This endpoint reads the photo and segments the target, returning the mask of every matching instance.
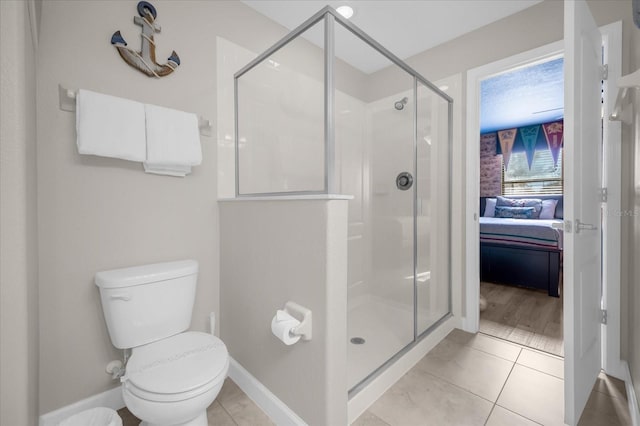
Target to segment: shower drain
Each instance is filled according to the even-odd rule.
[[[350,339],[350,342],[353,344],[360,345],[365,343],[365,339],[361,337],[354,337]]]

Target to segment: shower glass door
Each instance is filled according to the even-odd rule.
[[[417,137],[416,152],[417,156],[416,215],[416,326],[418,335],[427,331],[451,311],[450,278],[450,183],[449,103],[430,88],[417,81],[417,113],[416,117]]]
[[[335,111],[336,181],[341,193],[355,196],[349,206],[348,331],[348,385],[350,390],[373,373],[414,340],[414,208],[415,186],[414,77],[337,23],[335,29],[336,66],[335,71]],[[357,60],[343,61],[347,52],[342,50],[346,45],[359,52]],[[375,73],[383,68],[384,73]]]

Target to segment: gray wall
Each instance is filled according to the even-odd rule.
[[[215,137],[202,137],[203,163],[184,179],[144,174],[141,164],[121,160],[78,155],[75,144],[75,115],[58,109],[58,83],[73,89],[81,88],[197,113],[209,119],[216,118],[216,36],[221,36],[255,52],[261,52],[289,32],[238,1],[159,1],[155,4],[162,33],[156,36],[157,54],[160,62],[175,48],[183,63],[174,74],[162,79],[150,79],[126,65],[109,42],[112,33],[119,29],[131,46],[139,47],[139,27],[133,24],[137,1],[72,1],[44,1],[42,13],[41,43],[38,53],[38,204],[40,293],[40,414],[45,413],[117,386],[104,371],[105,363],[122,355],[111,346],[105,325],[97,289],[92,282],[96,271],[139,264],[192,257],[200,262],[199,284],[192,328],[207,331],[209,311],[219,312],[219,242],[217,198],[217,151]],[[305,69],[322,70],[317,48],[309,49],[309,42],[302,41],[286,54],[300,55],[298,63]],[[340,61],[338,68],[351,92],[362,91],[362,74]]]
[[[0,6],[0,90],[1,96],[0,115],[0,211],[0,425],[31,425],[37,423],[38,339],[36,197],[36,134],[35,129],[36,109],[35,50],[33,43],[27,1],[1,1]]]
[[[219,35],[259,53],[285,34],[285,30],[238,2],[180,1],[155,1],[162,32],[156,38],[158,58],[161,62],[175,48],[183,63],[174,74],[161,79],[151,79],[126,65],[109,42],[112,32],[120,30],[131,46],[138,47],[140,28],[132,23],[137,1],[52,1],[43,3],[41,41],[38,57],[38,199],[40,302],[40,413],[45,413],[117,386],[104,371],[107,361],[121,357],[110,343],[93,277],[98,270],[191,257],[200,262],[200,273],[192,329],[207,330],[209,311],[219,312],[219,243],[215,138],[202,137],[203,163],[184,179],[144,174],[141,164],[121,160],[78,155],[75,144],[75,115],[58,109],[58,83],[71,88],[82,88],[197,113],[210,119],[216,118],[216,67],[215,38]]]
[[[221,336],[230,351],[230,355],[305,421],[309,425],[343,425],[347,423],[347,219],[348,200],[281,200],[277,201],[228,201],[220,203],[221,245]],[[290,300],[311,309],[313,316],[313,337],[311,341],[286,346],[271,334],[270,323],[277,310]]]

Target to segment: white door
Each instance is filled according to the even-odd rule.
[[[601,158],[601,90],[602,38],[585,0],[573,0],[564,2],[565,60],[565,140],[564,144],[565,172],[564,200],[565,204],[564,298],[565,378],[565,423],[569,425],[577,424],[601,367],[601,329],[600,318],[601,296],[601,198],[600,194],[602,163]]]

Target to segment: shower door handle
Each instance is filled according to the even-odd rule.
[[[413,184],[413,178],[410,172],[402,172],[397,176],[396,181],[396,185],[399,190],[401,190],[405,191],[409,189],[410,189]]]

